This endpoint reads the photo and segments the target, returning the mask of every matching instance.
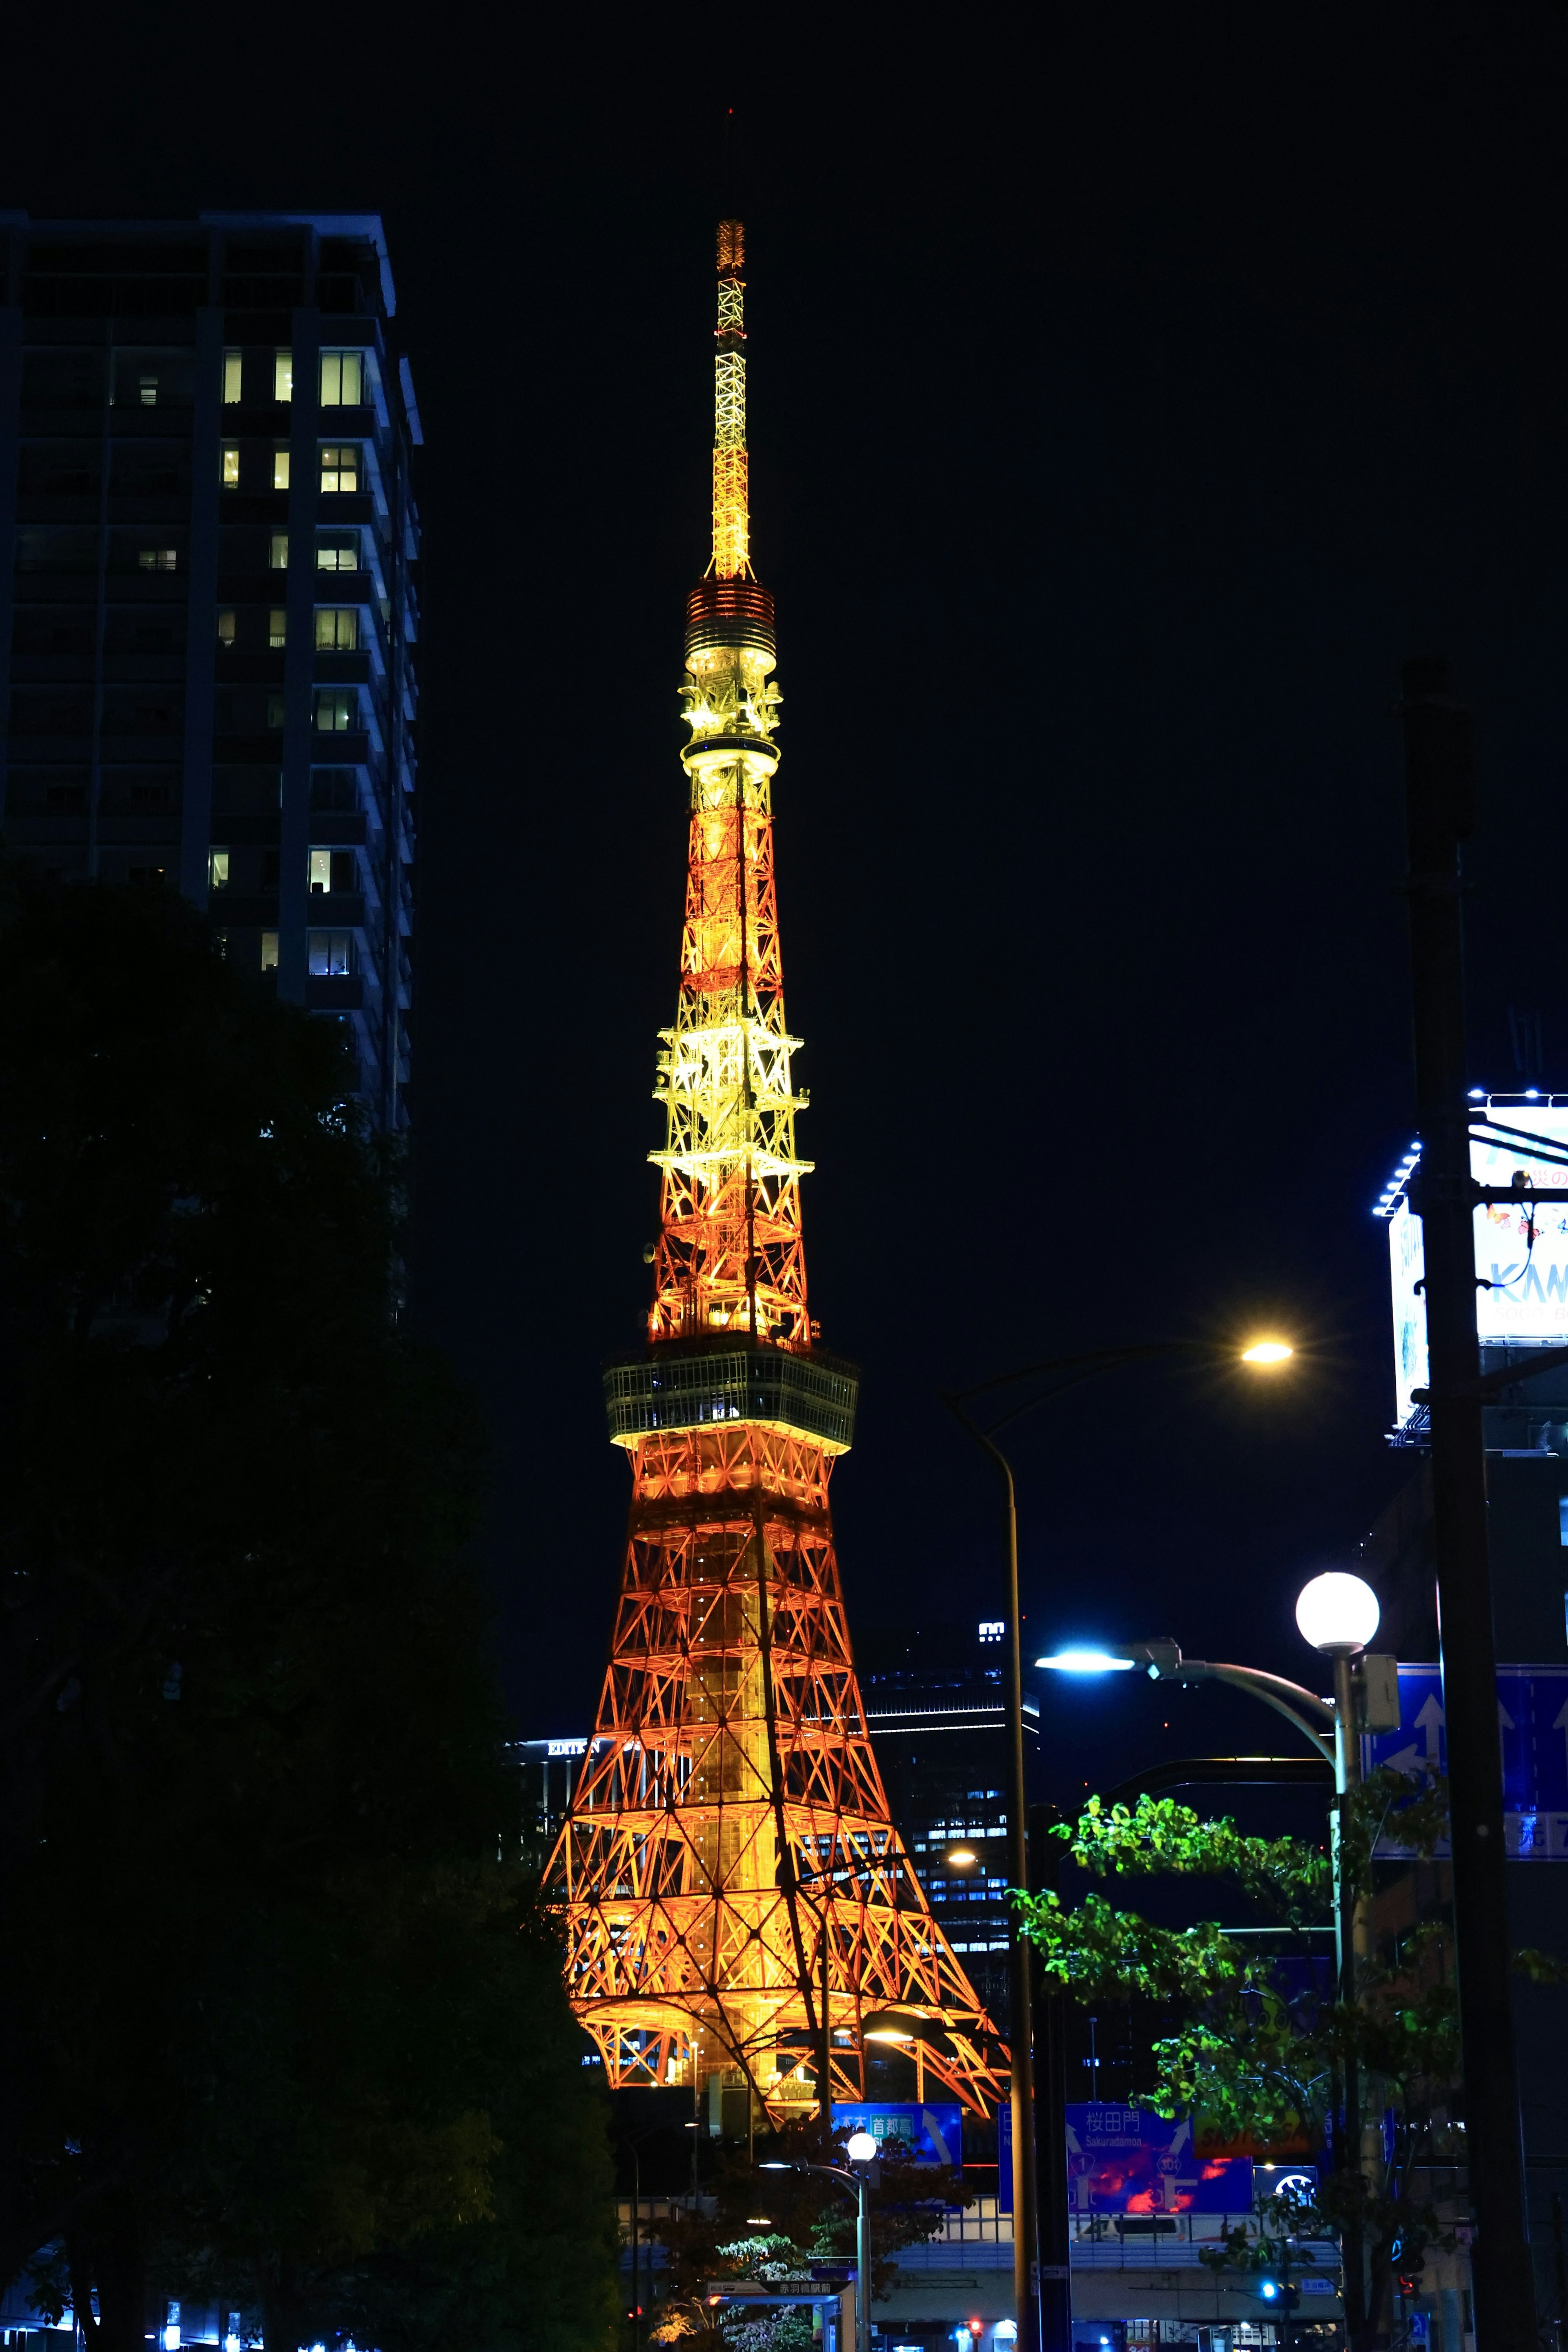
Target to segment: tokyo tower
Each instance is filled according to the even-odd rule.
[[[609,1662],[589,1750],[545,1882],[565,1911],[569,1991],[615,2085],[689,2084],[714,2126],[737,2135],[839,2098],[865,2098],[868,2042],[910,2045],[922,2071],[980,2114],[996,2105],[995,2037],[900,1844],[873,1756],[850,1648],[828,1505],[829,1473],[852,1439],[858,1374],[822,1349],[808,1310],[795,1120],[807,1099],[792,1083],[773,861],[772,785],[780,761],[773,598],[757,583],[750,557],[742,224],[725,220],[719,227],[711,563],[687,602],[684,764],[689,782],[689,847],[676,1021],[660,1034],[656,1095],[667,1117],[647,1349],[605,1373],[610,1436],[629,1456],[634,1493]]]

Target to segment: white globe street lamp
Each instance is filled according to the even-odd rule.
[[[1366,1648],[1377,1632],[1381,1611],[1375,1592],[1362,1578],[1347,1572],[1328,1571],[1314,1578],[1302,1589],[1296,1604],[1296,1622],[1304,1639],[1313,1647],[1331,1656],[1350,1656]]]

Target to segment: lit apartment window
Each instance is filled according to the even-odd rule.
[[[287,571],[289,560],[289,540],[287,534],[272,534],[270,541],[269,567],[276,571]]]
[[[176,551],[173,549],[144,548],[139,551],[139,567],[144,571],[174,572],[177,567]]]
[[[357,648],[359,614],[356,608],[318,608],[315,616],[315,646],[318,650],[353,650]]]
[[[267,699],[267,725],[268,730],[281,730],[285,724],[285,698],[282,691],[277,690],[268,693]]]
[[[308,971],[311,977],[347,977],[352,975],[353,968],[353,937],[349,931],[310,931],[308,935]]]
[[[237,350],[226,350],[223,355],[223,401],[225,404],[237,404],[242,398],[242,352]]]
[[[353,689],[318,690],[315,697],[315,725],[320,732],[349,732],[355,725],[357,719],[357,696]]]
[[[230,877],[230,851],[226,848],[212,848],[209,852],[209,888],[216,890],[227,888]]]
[[[217,614],[217,636],[220,648],[232,649],[237,640],[237,614],[233,609],[225,609]]]
[[[282,649],[286,645],[286,609],[273,607],[268,614],[268,645],[271,649]]]
[[[236,488],[239,486],[240,473],[240,455],[238,444],[224,444],[221,450],[221,481],[224,488]]]
[[[317,570],[327,572],[357,571],[360,567],[359,536],[357,532],[318,539],[316,549]]]
[[[263,971],[278,970],[279,964],[279,933],[275,930],[263,930],[261,934],[261,950],[260,965]]]
[[[140,404],[146,406],[156,406],[159,379],[156,374],[143,373],[139,378]]]
[[[362,354],[359,351],[322,352],[321,365],[321,405],[362,405],[363,394],[363,366]]]
[[[322,445],[321,452],[321,491],[324,494],[350,494],[358,492],[360,485],[360,452],[357,445]]]
[[[274,400],[279,404],[290,403],[292,396],[292,352],[279,352],[275,356],[274,377]]]
[[[273,488],[278,490],[287,490],[289,486],[289,451],[285,447],[275,448],[273,467]]]

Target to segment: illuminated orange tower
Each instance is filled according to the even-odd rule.
[[[611,1439],[628,1452],[634,1482],[627,1545],[608,1666],[594,1734],[547,1881],[566,1909],[569,1989],[615,2084],[689,2084],[725,2130],[808,2109],[821,2094],[826,2037],[833,2096],[864,2097],[866,2039],[916,2041],[927,2073],[975,2110],[995,2105],[994,2033],[938,1924],[891,1822],[853,1666],[828,1507],[829,1472],[852,1438],[858,1375],[819,1347],[808,1307],[794,1122],[806,1097],[792,1086],[774,886],[771,794],[779,759],[773,599],[755,581],[749,548],[742,224],[719,226],[712,562],[689,599],[686,643],[689,848],[678,1008],[657,1060],[666,1132],[647,1349],[605,1375]]]

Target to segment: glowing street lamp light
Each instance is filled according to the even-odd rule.
[[[1380,1620],[1380,1606],[1374,1591],[1362,1578],[1347,1572],[1327,1571],[1310,1580],[1298,1597],[1295,1620],[1303,1637],[1310,1645],[1331,1657],[1352,1656],[1365,1648],[1375,1634]]]
[[[1069,1648],[1036,1660],[1037,1666],[1081,1676],[1093,1676],[1114,1672],[1131,1671],[1137,1662],[1133,1657],[1109,1651],[1083,1648]]]
[[[1290,1345],[1278,1339],[1263,1338],[1253,1342],[1240,1352],[1240,1361],[1255,1368],[1269,1369],[1280,1366],[1293,1359],[1295,1351]]]

